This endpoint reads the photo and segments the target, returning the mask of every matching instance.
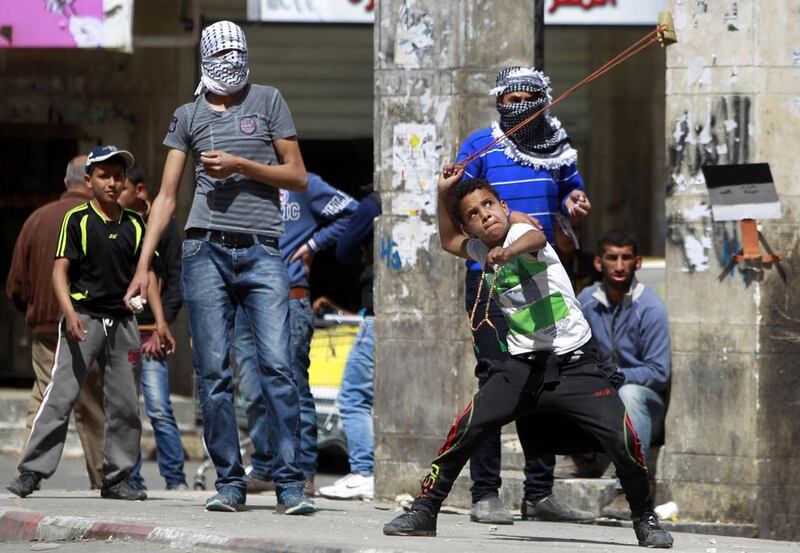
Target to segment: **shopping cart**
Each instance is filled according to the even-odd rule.
[[[318,450],[328,452],[334,455],[347,456],[347,443],[336,401],[346,362],[351,348],[363,318],[359,316],[339,315],[326,314],[323,319],[315,319],[315,329],[310,348],[309,382],[315,401],[318,425]],[[243,405],[236,399],[235,404],[239,433],[240,449],[243,460],[248,463],[246,471],[249,475],[252,468],[249,464],[249,457],[254,450],[248,434],[247,419]],[[197,470],[193,482],[193,489],[198,490],[207,490],[206,473],[214,467],[203,442],[206,459]],[[203,421],[197,408],[198,422]]]

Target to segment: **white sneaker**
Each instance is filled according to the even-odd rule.
[[[373,499],[374,495],[374,476],[365,476],[360,474],[352,473],[337,480],[333,485],[329,486],[321,487],[318,492],[321,496],[334,499]]]

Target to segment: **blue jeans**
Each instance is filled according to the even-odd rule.
[[[310,345],[313,334],[313,312],[308,298],[289,299],[291,358],[292,367],[299,391],[300,401],[300,421],[297,438],[299,446],[297,453],[298,464],[307,479],[316,473],[317,454],[317,418],[314,401],[309,385]],[[257,385],[254,342],[247,317],[242,309],[237,309],[233,350],[233,358],[238,370],[240,398],[246,410],[250,435],[254,448],[251,458],[254,477],[266,480],[272,479],[272,463],[273,457],[269,439],[270,431],[269,421],[261,397],[260,389]]]
[[[618,391],[632,424],[638,435],[641,444],[644,461],[648,460],[649,449],[654,436],[663,437],[666,408],[666,400],[664,395],[647,387],[635,384],[624,384]]]
[[[666,412],[666,399],[664,394],[653,390],[647,387],[636,384],[624,384],[618,391],[627,413],[640,441],[642,454],[646,463],[649,459],[649,450],[654,437],[663,438],[664,432],[664,423]],[[621,490],[621,485],[617,481],[617,488]]]
[[[160,475],[164,478],[168,489],[187,483],[184,471],[184,457],[180,434],[174,414],[169,394],[169,376],[167,360],[163,359],[150,358],[142,356],[142,375],[141,386],[145,402],[145,410],[153,429]]]
[[[145,410],[153,428],[160,474],[165,480],[167,489],[172,489],[179,485],[186,484],[184,469],[184,457],[180,434],[169,397],[169,377],[167,360],[148,357],[143,355],[141,386],[145,402]],[[141,472],[141,453],[128,480],[135,488],[146,489]],[[150,332],[142,332],[142,342],[149,340]]]
[[[350,472],[369,476],[373,474],[374,464],[374,435],[372,414],[373,400],[374,352],[374,317],[366,317],[362,323],[351,350],[345,368],[337,402],[348,444]]]
[[[266,411],[270,421],[270,439],[274,454],[273,477],[279,492],[288,487],[302,487],[305,480],[295,455],[295,438],[299,417],[299,398],[289,358],[288,279],[286,267],[277,249],[259,244],[246,248],[229,248],[213,242],[190,239],[182,243],[182,289],[187,310],[193,346],[192,353],[197,379],[197,389],[203,420],[205,444],[217,471],[216,489],[233,486],[245,489],[247,481],[239,449],[237,420],[233,400],[233,376],[229,361],[236,307],[241,306],[247,314],[253,336],[258,364],[258,379]]]

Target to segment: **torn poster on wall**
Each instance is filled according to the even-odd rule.
[[[386,263],[394,263],[399,262],[402,267],[414,267],[417,263],[420,251],[429,259],[431,249],[431,240],[438,232],[437,225],[433,222],[428,222],[420,218],[412,218],[397,223],[392,230],[391,237],[393,243],[389,261]]]
[[[434,45],[432,26],[430,16],[427,12],[413,8],[416,0],[404,0],[401,6],[399,19],[396,30],[394,53],[394,61],[397,66],[408,68],[420,68],[425,51]]]
[[[420,206],[435,199],[436,187],[436,174],[438,170],[439,158],[436,149],[436,127],[431,124],[416,124],[404,123],[395,125],[393,129],[393,145],[392,150],[393,164],[392,187],[396,190],[402,190],[406,192],[404,202],[414,204],[414,197],[418,198]]]
[[[781,219],[781,207],[768,163],[748,164],[703,166],[702,171],[708,188],[713,218],[716,221],[738,221],[746,219]]]

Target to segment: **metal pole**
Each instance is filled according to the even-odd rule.
[[[544,8],[545,0],[535,0],[534,7],[534,67],[540,71],[544,71]]]

